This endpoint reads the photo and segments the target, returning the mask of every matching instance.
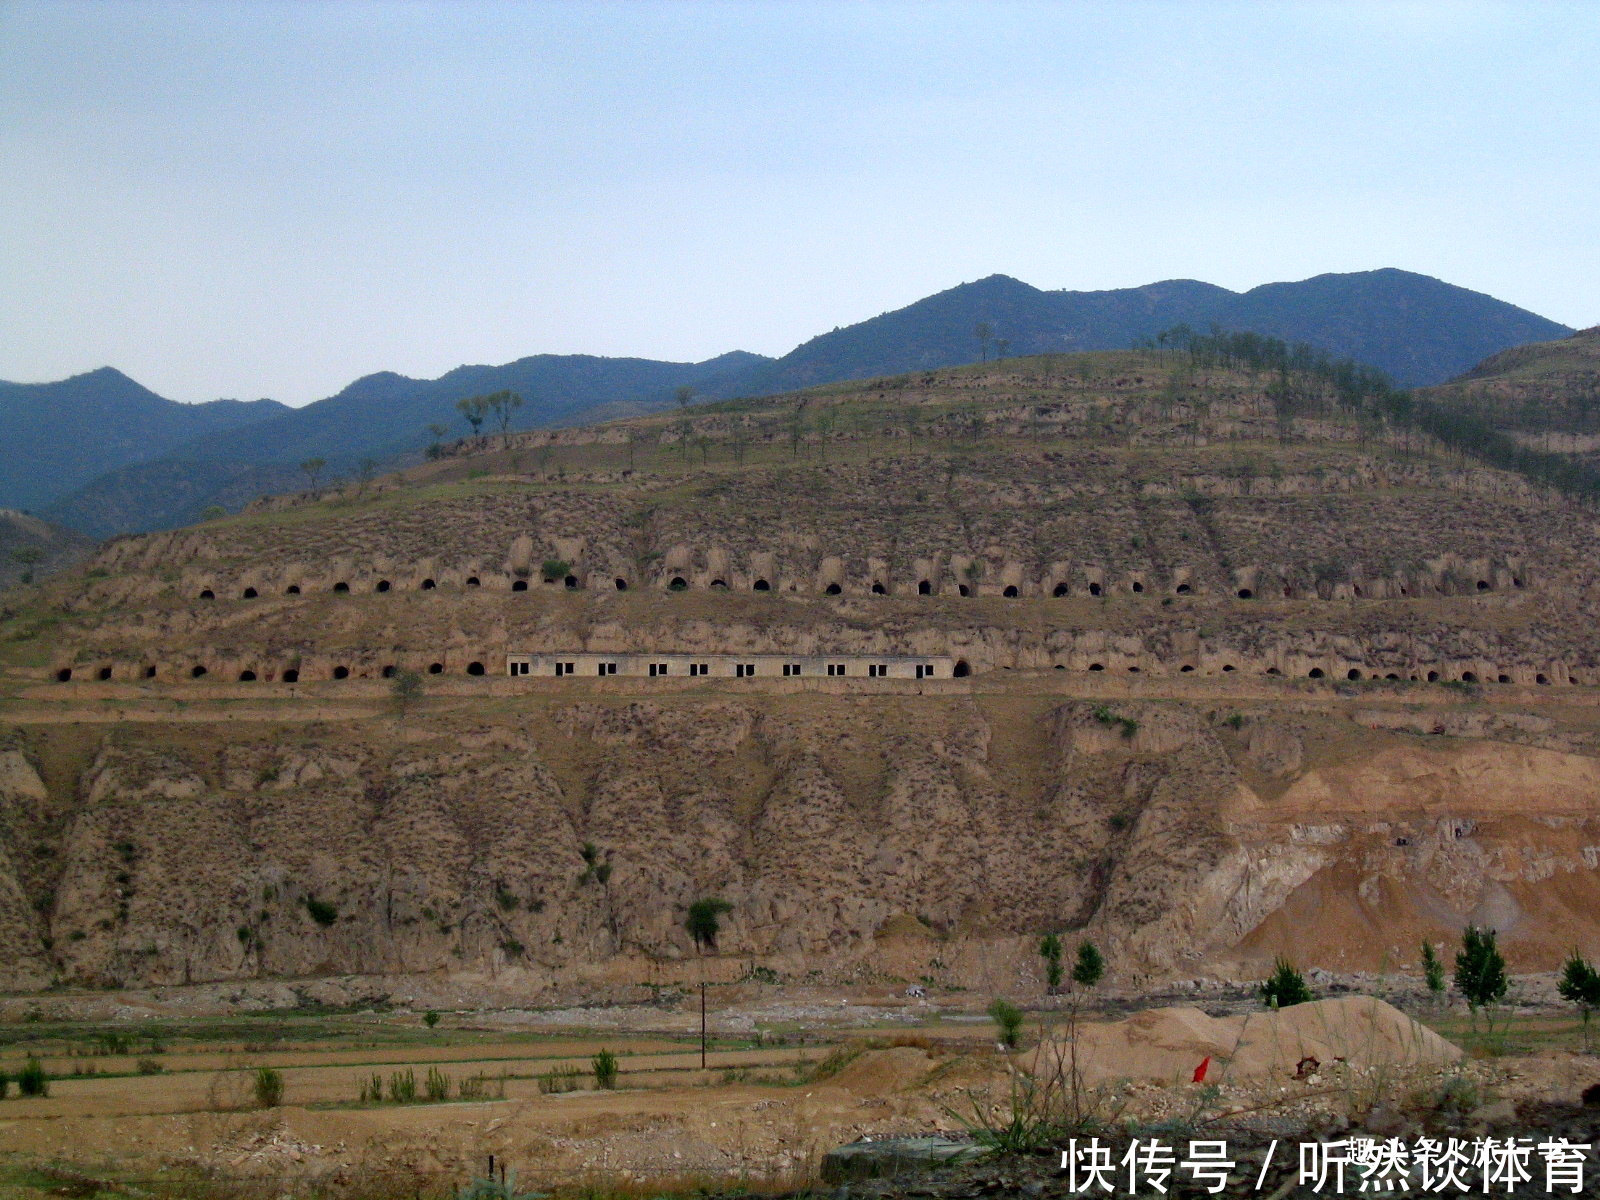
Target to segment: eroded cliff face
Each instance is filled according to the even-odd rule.
[[[1424,735],[1384,727],[1371,711],[1309,713],[1278,706],[1235,712],[1158,700],[1101,704],[1044,696],[678,696],[655,701],[559,700],[335,724],[119,727],[83,752],[75,769],[44,770],[53,731],[31,726],[0,750],[0,953],[18,987],[404,972],[523,973],[530,986],[603,972],[608,963],[675,960],[695,953],[682,922],[692,900],[717,895],[731,902],[718,949],[724,957],[826,971],[887,959],[910,934],[957,972],[1046,929],[1089,930],[1127,976],[1250,968],[1279,949],[1320,965],[1371,967],[1407,954],[1421,937],[1452,938],[1469,919],[1497,926],[1521,967],[1548,966],[1575,943],[1593,952],[1600,939],[1600,765],[1584,732],[1505,714],[1506,741]]]

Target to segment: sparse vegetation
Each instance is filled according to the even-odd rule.
[[[592,1059],[592,1069],[596,1088],[602,1090],[610,1090],[615,1088],[619,1072],[618,1058],[607,1049],[602,1048]]]
[[[1080,943],[1077,949],[1075,962],[1072,971],[1072,979],[1081,988],[1092,988],[1098,984],[1104,973],[1105,964],[1102,954],[1094,943],[1086,940]]]
[[[1064,970],[1062,964],[1063,947],[1058,935],[1052,932],[1045,935],[1039,942],[1038,953],[1044,959],[1046,976],[1047,992],[1053,995],[1058,991],[1064,976]]]
[[[1558,991],[1562,998],[1579,1007],[1582,1017],[1584,1046],[1586,1050],[1592,1049],[1590,1019],[1592,1011],[1600,1005],[1600,973],[1579,954],[1577,950],[1573,950],[1565,962],[1558,984]]]

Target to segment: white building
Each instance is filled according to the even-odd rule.
[[[512,676],[577,677],[627,676],[631,677],[718,678],[880,678],[915,680],[933,678],[947,679],[967,674],[966,665],[947,656],[873,655],[844,655],[814,656],[765,653],[736,654],[632,653],[573,652],[539,654],[514,652],[507,655],[507,674]]]

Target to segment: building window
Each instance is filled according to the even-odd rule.
[[[668,675],[668,664],[664,663],[651,663],[648,667],[648,675],[651,677],[664,676]]]
[[[886,676],[887,672],[887,666],[883,664],[869,664],[868,671],[869,677],[878,678],[882,678]]]
[[[917,664],[915,668],[915,677],[918,679],[932,677],[934,673],[934,668],[932,664]]]
[[[565,676],[572,673],[574,664],[563,662],[556,662],[554,665],[554,672],[557,677]]]
[[[740,663],[735,665],[736,678],[754,677],[756,671],[755,664]]]
[[[709,665],[705,663],[691,663],[689,666],[689,672],[690,676],[706,676],[709,672]]]
[[[597,665],[597,675],[602,676],[615,675],[617,672],[617,664],[614,662],[602,662]]]
[[[802,674],[801,664],[795,663],[783,664],[782,673],[784,677],[796,677]]]
[[[846,672],[844,663],[831,663],[827,665],[827,674],[830,676],[844,676]]]

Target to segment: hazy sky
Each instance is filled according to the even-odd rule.
[[[174,400],[264,396],[304,404],[380,368],[421,376],[548,351],[696,360],[736,348],[780,355],[810,336],[998,271],[1045,288],[1100,289],[1189,276],[1237,289],[1326,272],[1401,266],[1503,298],[1572,325],[1600,323],[1600,3],[924,3],[329,3],[0,2],[0,378],[37,382],[111,364]]]

